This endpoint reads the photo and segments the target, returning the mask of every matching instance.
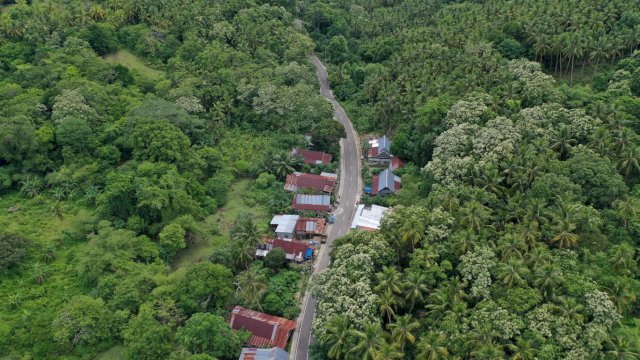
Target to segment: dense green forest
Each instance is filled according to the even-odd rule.
[[[640,357],[640,314],[638,270],[640,180],[640,51],[640,3],[636,1],[511,1],[324,0],[302,2],[297,8],[320,53],[329,61],[333,88],[361,132],[392,135],[392,152],[411,162],[402,172],[403,188],[398,196],[388,201],[394,208],[378,233],[354,232],[334,243],[331,268],[311,281],[319,302],[313,330],[320,341],[313,349],[314,359],[636,359]]]
[[[279,4],[248,0],[228,1],[3,1],[0,25],[0,247],[0,359],[89,359],[94,357],[141,359],[236,359],[247,335],[231,331],[226,323],[227,307],[239,304],[295,319],[299,310],[294,296],[306,279],[304,270],[283,267],[283,261],[276,257],[249,267],[270,213],[287,211],[292,197],[283,190],[282,180],[295,167],[310,172],[289,155],[292,147],[305,144],[303,132],[311,131],[317,148],[338,155],[337,141],[344,131],[332,118],[332,108],[318,93],[316,74],[307,58],[314,48],[313,40],[294,28],[294,16]],[[312,171],[335,170],[335,164]]]
[[[310,359],[640,359],[640,284],[639,280],[640,210],[640,0],[481,1],[407,0],[92,0],[0,0],[0,359],[236,359],[248,334],[230,330],[226,322],[229,307],[237,304],[294,320],[299,313],[298,298],[308,279],[308,268],[285,264],[281,253],[255,263],[252,256],[271,214],[289,211],[291,195],[283,190],[283,182],[290,171],[336,171],[336,164],[311,168],[290,157],[290,148],[305,145],[304,132],[312,132],[315,147],[339,157],[338,139],[344,134],[329,105],[319,94],[316,75],[307,57],[312,51],[328,62],[333,90],[362,134],[390,134],[395,154],[406,160],[400,193],[384,201],[393,208],[377,233],[355,231],[333,243],[331,268],[313,277],[310,285],[318,301],[313,330],[317,340]]]

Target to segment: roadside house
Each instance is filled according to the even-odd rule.
[[[397,193],[401,186],[401,178],[393,173],[391,169],[387,168],[378,175],[374,175],[372,179],[371,196],[384,196]]]
[[[287,260],[300,263],[304,261],[313,259],[315,247],[306,241],[280,239],[276,238],[264,238],[264,245],[259,245],[255,254],[256,258],[264,258],[269,252],[275,248],[280,248],[284,250]]]
[[[369,141],[370,147],[367,154],[368,161],[370,165],[388,165],[390,162],[392,157],[391,150],[391,142],[389,138],[385,135],[380,138]]]
[[[284,350],[278,347],[274,347],[269,349],[251,348],[243,348],[240,356],[238,360],[288,360],[289,354]]]
[[[301,216],[297,215],[291,215],[285,214],[283,215],[275,215],[272,219],[270,223],[270,229],[275,232],[277,238],[286,239],[294,239],[296,225]]]
[[[322,176],[322,175],[295,172],[288,175],[284,187],[286,191],[296,192],[300,189],[313,190],[319,192],[332,193],[336,180],[335,178]]]
[[[247,309],[240,306],[235,306],[231,313],[229,323],[232,329],[237,330],[244,329],[251,333],[251,337],[247,343],[249,346],[263,348],[274,347],[285,348],[291,332],[296,326],[296,322],[291,320],[286,319]]]
[[[307,164],[312,164],[316,165],[319,164],[328,165],[331,163],[332,155],[321,152],[298,148],[294,148],[291,152],[292,156],[296,156],[301,157],[303,162]]]
[[[381,221],[384,215],[389,209],[389,208],[384,207],[376,205],[371,205],[370,207],[366,207],[363,203],[357,206],[356,212],[351,225],[351,229],[357,229],[369,231],[375,231],[379,229]]]
[[[293,199],[291,207],[296,210],[301,211],[306,211],[327,212],[331,211],[330,195],[296,194]]]
[[[321,241],[326,236],[324,232],[326,224],[326,220],[322,218],[300,218],[297,223],[295,229],[295,239],[312,239],[316,241]]]

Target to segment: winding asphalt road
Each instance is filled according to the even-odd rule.
[[[323,245],[313,271],[318,272],[328,268],[330,261],[330,253],[333,241],[346,234],[349,230],[357,202],[362,188],[360,155],[361,151],[358,135],[344,110],[334,97],[330,89],[326,68],[316,56],[312,55],[309,60],[315,65],[320,84],[320,91],[323,97],[330,101],[335,111],[335,117],[345,128],[347,137],[341,141],[340,181],[336,207],[334,213],[337,221],[331,226],[328,236],[327,243]],[[309,347],[314,341],[311,331],[312,322],[315,311],[316,302],[308,290],[304,297],[296,331],[293,337],[290,355],[291,360],[307,360]]]

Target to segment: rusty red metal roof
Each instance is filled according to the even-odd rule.
[[[270,347],[274,346],[282,348],[285,348],[291,331],[295,329],[296,325],[295,321],[290,320],[248,309],[239,306],[235,306],[231,313],[230,322],[232,329],[237,330],[244,329],[250,332],[252,335],[248,342],[249,346],[256,347]]]
[[[324,229],[326,224],[326,220],[321,218],[299,218],[296,224],[295,231],[313,235],[320,235],[324,234]]]
[[[391,169],[394,170],[395,170],[404,166],[405,165],[404,161],[399,158],[394,156],[391,160]]]
[[[324,152],[308,150],[299,148],[294,148],[292,152],[292,156],[298,156],[302,157],[304,163],[311,164],[322,164],[327,165],[331,163],[332,155],[324,153]]]
[[[268,244],[272,245],[273,248],[282,248],[286,254],[291,254],[295,256],[299,255],[304,256],[308,248],[315,248],[305,241],[291,240],[287,240],[275,238],[268,238],[264,240]]]
[[[327,177],[315,174],[302,173],[296,172],[288,175],[284,187],[285,190],[296,192],[299,189],[307,189],[319,191],[323,191],[328,193],[332,193],[336,180],[336,179],[331,177]]]

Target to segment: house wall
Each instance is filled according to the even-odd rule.
[[[293,239],[294,237],[295,236],[291,233],[284,233],[278,232],[276,234],[278,238],[287,239]]]

